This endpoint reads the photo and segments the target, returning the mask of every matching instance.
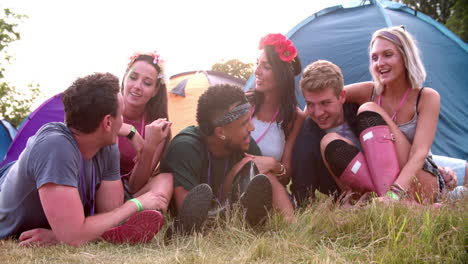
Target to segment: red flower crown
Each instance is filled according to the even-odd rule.
[[[288,63],[290,63],[297,55],[297,51],[293,44],[291,40],[287,39],[284,35],[280,34],[269,34],[261,38],[260,42],[259,47],[260,50],[264,48],[266,46],[271,46],[275,47],[275,51],[278,55],[280,59]]]

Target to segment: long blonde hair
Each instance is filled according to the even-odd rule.
[[[422,87],[426,77],[426,72],[424,66],[420,57],[420,53],[413,36],[409,33],[401,26],[395,26],[393,27],[385,28],[378,30],[373,34],[369,47],[370,60],[372,59],[371,50],[373,44],[377,38],[381,38],[390,41],[396,46],[404,60],[407,76],[413,89]],[[383,92],[384,86],[379,79],[374,73],[372,69],[372,63],[370,63],[369,70],[372,76],[375,85],[376,93],[379,94]]]

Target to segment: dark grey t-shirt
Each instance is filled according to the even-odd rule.
[[[25,150],[20,155],[18,160],[0,180],[0,239],[12,235],[17,236],[25,231],[37,228],[50,228],[42,207],[39,196],[38,189],[45,184],[49,183],[77,187],[84,207],[86,200],[92,200],[93,193],[92,174],[94,169],[95,186],[99,185],[102,180],[120,180],[119,150],[116,145],[104,147],[89,161],[83,161],[76,142],[70,130],[62,123],[49,123],[40,128],[38,132],[28,140]],[[80,181],[83,168],[84,170],[84,182]]]

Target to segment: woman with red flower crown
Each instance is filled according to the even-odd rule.
[[[275,158],[282,163],[283,172],[277,175],[278,179],[283,185],[287,185],[290,180],[291,174],[291,160],[293,145],[305,118],[304,112],[299,109],[297,101],[294,77],[301,72],[301,64],[296,49],[291,41],[281,34],[269,34],[262,38],[259,45],[260,53],[255,70],[255,87],[247,93],[252,105],[252,122],[255,127],[252,135],[264,156],[270,156]]]
[[[158,221],[159,229],[162,225],[164,220],[162,213],[167,211],[173,188],[173,182],[172,175],[167,173],[158,174],[158,165],[165,147],[170,138],[170,132],[171,122],[168,121],[167,96],[164,74],[163,60],[157,52],[145,53],[136,52],[130,59],[122,81],[122,93],[124,102],[123,125],[119,132],[118,142],[120,153],[120,166],[125,196],[125,200],[139,200],[133,198],[150,191],[159,199],[159,208],[158,217],[139,221]],[[122,242],[126,240],[125,236],[114,234],[122,234],[121,230],[110,230],[103,234],[103,238],[111,242]]]

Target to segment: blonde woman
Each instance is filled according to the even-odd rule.
[[[374,82],[357,83],[345,87],[346,93],[346,101],[361,105],[358,111],[358,127],[360,127],[360,139],[372,179],[382,200],[400,200],[406,198],[419,201],[435,201],[444,186],[444,181],[431,159],[431,153],[430,149],[435,135],[440,108],[440,96],[434,89],[422,86],[426,77],[426,73],[413,37],[402,27],[391,27],[378,30],[373,34],[369,47],[370,69]]]

